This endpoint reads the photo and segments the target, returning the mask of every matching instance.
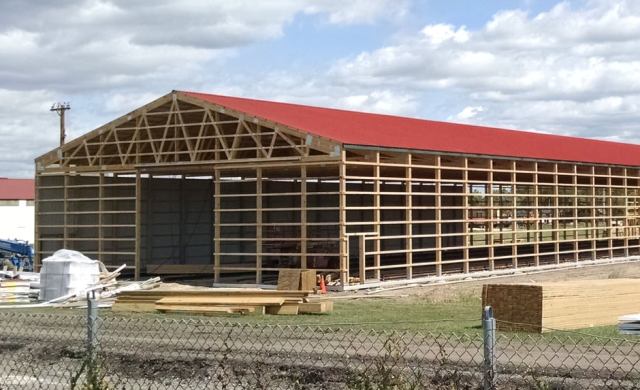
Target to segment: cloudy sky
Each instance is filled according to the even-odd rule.
[[[2,0],[0,4],[0,176],[32,177],[33,158],[57,146],[57,117],[47,109],[56,101],[71,101],[68,131],[72,139],[173,89],[191,90],[470,123],[640,143],[640,0],[579,0],[562,2],[542,0],[276,0],[262,1],[240,0],[62,0],[58,1]]]

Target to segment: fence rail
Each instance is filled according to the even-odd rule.
[[[100,315],[90,303],[89,311],[62,315],[53,313],[0,312],[0,390],[15,389],[358,389],[589,389],[640,389],[640,343],[632,338],[607,338],[569,332],[538,335],[496,332],[495,319],[487,312],[483,319],[483,330],[464,333],[431,333],[426,323],[424,330],[377,330],[366,327],[322,326],[292,326],[236,323],[205,317],[165,317]]]

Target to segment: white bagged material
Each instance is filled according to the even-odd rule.
[[[65,295],[79,292],[99,282],[99,266],[98,261],[90,259],[79,252],[71,250],[61,249],[56,252],[51,256],[43,260],[42,267],[40,273],[40,286],[39,299],[43,301],[49,301]]]

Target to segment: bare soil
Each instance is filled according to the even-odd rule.
[[[492,283],[528,283],[557,282],[573,280],[583,280],[629,278],[640,278],[640,262],[630,262],[626,263],[594,265],[573,268],[525,273],[503,276],[449,283],[438,283],[416,287],[397,289],[384,292],[385,295],[403,296],[408,294],[410,298],[417,298],[435,303],[449,302],[463,297],[481,297],[482,285]]]

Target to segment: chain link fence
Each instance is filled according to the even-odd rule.
[[[554,333],[550,335],[495,332],[495,321],[488,315],[483,321],[483,330],[470,330],[467,334],[429,332],[427,324],[424,330],[377,330],[361,326],[291,326],[237,323],[208,317],[132,316],[98,315],[97,309],[62,315],[51,312],[27,314],[16,310],[0,312],[0,389],[335,389],[520,389],[640,389],[640,344],[632,338],[606,338],[576,333]]]

